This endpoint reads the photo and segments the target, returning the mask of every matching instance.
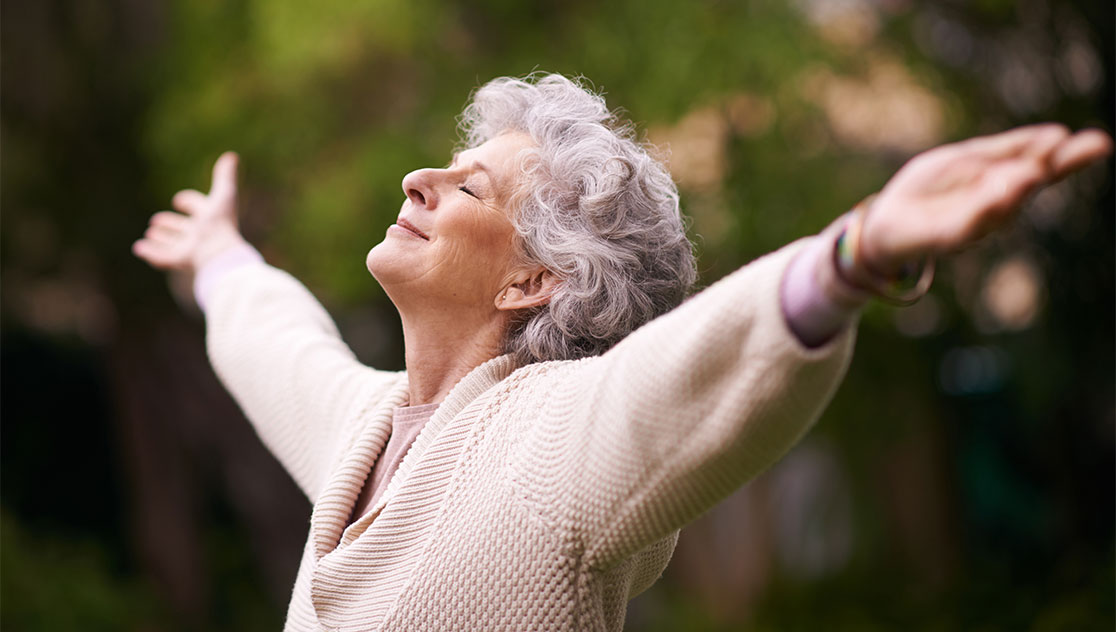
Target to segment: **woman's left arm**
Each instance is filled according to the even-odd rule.
[[[921,257],[948,254],[979,239],[1014,216],[1026,199],[1040,188],[1105,157],[1112,152],[1112,138],[1101,130],[1090,129],[1072,133],[1061,124],[1042,124],[1018,128],[995,135],[979,137],[933,149],[913,158],[882,189],[864,220],[859,256],[865,266],[878,273],[891,274],[907,262]]]
[[[851,327],[817,348],[806,348],[789,329],[780,306],[780,286],[786,269],[804,244],[799,242],[749,264],[636,332],[601,357],[584,362],[551,400],[556,415],[573,421],[560,462],[554,462],[561,507],[584,536],[586,562],[605,569],[691,521],[781,457],[805,433],[831,399],[851,356],[853,333]],[[859,251],[853,261],[869,274],[889,275],[912,259],[945,254],[978,239],[1011,216],[1034,190],[1107,155],[1112,149],[1110,137],[1096,130],[1070,134],[1063,126],[1041,125],[939,147],[913,159],[883,188],[863,222]]]

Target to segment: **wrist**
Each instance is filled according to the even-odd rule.
[[[837,239],[847,218],[843,217],[835,221],[798,253],[788,266],[781,284],[781,304],[785,322],[801,343],[809,348],[816,348],[830,340],[841,331],[854,323],[864,303],[870,298],[869,294],[850,286],[837,276],[832,255]]]
[[[229,272],[244,265],[264,261],[259,252],[242,238],[239,245],[226,248],[208,260],[203,267],[197,268],[194,277],[194,297],[199,307],[205,313],[209,298],[212,294],[214,289]]]
[[[251,248],[251,246],[235,228],[230,228],[207,238],[203,243],[199,245],[191,261],[195,273],[215,259],[232,250],[245,247]]]
[[[934,258],[929,256],[918,260],[892,262],[881,265],[878,258],[873,260],[866,256],[866,241],[863,237],[864,221],[870,211],[872,203],[876,196],[872,195],[854,207],[837,241],[833,253],[833,264],[837,275],[847,283],[884,301],[898,305],[908,305],[914,303],[927,292],[934,276]]]

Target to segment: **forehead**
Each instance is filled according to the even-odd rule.
[[[531,137],[525,133],[513,131],[506,131],[475,147],[459,152],[454,152],[452,164],[456,166],[470,167],[479,163],[484,169],[504,172],[514,167],[514,159],[521,150],[534,146]]]

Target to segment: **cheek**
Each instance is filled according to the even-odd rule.
[[[504,222],[482,217],[475,217],[462,220],[456,228],[456,238],[447,240],[444,260],[458,266],[470,276],[484,278],[502,276],[512,261],[514,252],[513,241],[514,235],[511,226]]]
[[[480,257],[487,261],[498,260],[510,253],[513,237],[513,229],[505,220],[482,214],[476,214],[471,216],[459,218],[457,226],[453,227],[451,234],[459,236],[455,243],[463,253],[471,251],[474,256]]]

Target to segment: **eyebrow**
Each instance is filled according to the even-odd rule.
[[[479,161],[475,161],[471,164],[473,168],[483,171],[488,177],[491,182],[495,184],[497,179],[489,168],[483,163]],[[455,166],[457,162],[461,152],[454,152],[451,161],[450,166],[451,168]]]
[[[462,152],[458,151],[454,151],[451,157],[451,166],[456,164]],[[473,164],[479,168],[485,171],[489,171],[487,167],[482,163],[476,160]]]

